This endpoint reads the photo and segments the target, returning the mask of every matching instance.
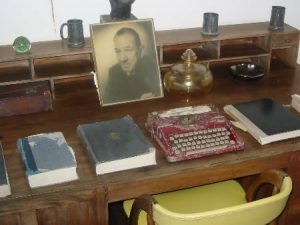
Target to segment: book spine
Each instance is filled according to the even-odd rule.
[[[17,144],[18,148],[21,152],[24,163],[26,167],[28,174],[33,174],[37,172],[38,170],[37,166],[28,141],[28,138],[24,137],[26,138],[21,138],[17,140]]]
[[[11,190],[9,180],[5,163],[4,155],[3,154],[3,150],[1,142],[0,143],[0,197],[5,197],[11,194]]]
[[[88,143],[87,138],[84,131],[84,126],[83,128],[80,124],[77,128],[77,133],[80,139],[82,144],[83,144],[85,148],[88,153],[88,155],[94,164],[95,168],[97,164],[98,163],[98,159],[97,158],[94,154],[92,150],[92,148]]]
[[[7,184],[6,170],[5,163],[4,159],[2,146],[0,142],[0,186],[3,185]]]

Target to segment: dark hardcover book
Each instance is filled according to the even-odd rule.
[[[63,132],[54,132],[52,133],[45,133],[33,135],[27,137],[19,138],[17,141],[17,145],[22,155],[22,158],[26,169],[26,173],[30,187],[34,188],[44,186],[70,181],[78,179],[78,176],[76,170],[77,165],[73,149],[68,145],[62,133]]]
[[[243,102],[225,106],[224,110],[235,119],[241,123],[254,138],[262,145],[276,141],[292,138],[300,136],[300,120],[281,105],[275,101],[271,99],[261,99],[247,102]]]
[[[95,168],[96,174],[102,174],[135,168],[147,166],[156,164],[155,154],[155,150],[151,143],[146,138],[137,125],[130,116],[126,116],[120,119],[116,119],[86,124],[80,124],[77,129],[78,134]]]
[[[3,153],[3,151],[1,143],[0,144],[0,197],[5,197],[11,194],[10,185],[9,183],[8,176],[7,172],[4,158]]]

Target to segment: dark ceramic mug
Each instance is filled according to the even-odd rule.
[[[62,39],[63,40],[67,40],[70,47],[79,47],[83,46],[85,42],[83,33],[83,29],[82,20],[78,19],[71,19],[66,22],[68,23],[63,23],[60,28],[60,35]],[[64,29],[65,25],[67,28],[67,37],[64,36]]]

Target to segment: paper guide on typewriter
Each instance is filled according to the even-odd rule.
[[[160,146],[164,152],[167,160],[170,162],[180,161],[189,159],[230,152],[242,150],[244,147],[243,141],[238,137],[229,120],[228,120],[212,105],[206,105],[202,106],[190,107],[172,109],[167,111],[149,113],[146,123],[146,127],[156,141]]]

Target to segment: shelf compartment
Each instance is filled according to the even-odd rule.
[[[59,78],[76,77],[89,74],[94,71],[93,62],[91,54],[87,53],[88,54],[69,55],[65,56],[61,56],[46,58],[40,58],[34,59],[35,78],[54,78],[58,79]]]
[[[270,45],[267,36],[262,36],[260,37],[254,37],[238,39],[224,40],[221,41],[220,46],[220,58],[226,58],[242,56],[248,56],[264,54],[268,53],[270,49]]]
[[[14,61],[2,62],[0,64],[0,83],[2,83],[11,82],[11,83],[19,81],[28,80],[32,79],[31,74],[31,72],[29,60],[22,60],[18,61]]]
[[[212,41],[210,42],[190,43],[185,44],[171,45],[163,46],[163,56],[162,63],[165,64],[172,64],[177,63],[182,61],[181,56],[183,52],[187,49],[192,49],[195,53],[197,56],[197,61],[205,61],[214,59],[218,58],[219,54],[218,47],[218,42],[216,41]]]
[[[294,46],[298,44],[299,40],[299,34],[297,33],[293,34],[293,33],[289,34],[275,34],[271,36],[271,44],[273,49],[278,48],[285,48]]]
[[[268,55],[264,55],[266,56],[260,56],[246,57],[242,58],[242,57],[220,61],[215,61],[210,63],[210,70],[214,73],[212,74],[224,73],[227,71],[228,75],[229,74],[229,70],[231,65],[239,63],[252,62],[257,64],[263,66],[265,70],[265,74],[267,74],[269,72],[270,64],[270,56]]]
[[[288,67],[292,68],[296,68],[297,64],[295,60],[297,58],[298,52],[298,46],[295,46],[293,47],[281,49],[273,49],[272,52],[272,59],[278,62],[280,62],[287,66]]]

